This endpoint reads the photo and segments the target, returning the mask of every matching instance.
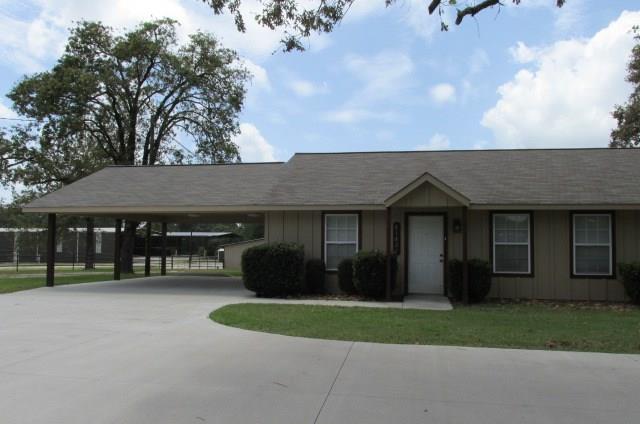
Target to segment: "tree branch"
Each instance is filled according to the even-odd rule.
[[[457,16],[455,22],[456,25],[460,25],[462,22],[465,16],[469,15],[474,16],[481,11],[487,8],[502,4],[500,3],[500,0],[486,0],[474,6],[469,6],[463,9],[457,11]]]
[[[441,0],[432,0],[429,6],[428,7],[428,12],[430,15],[433,14],[436,9],[440,6],[441,2]]]

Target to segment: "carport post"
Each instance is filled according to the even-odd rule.
[[[166,260],[167,238],[167,224],[166,222],[162,222],[161,243],[161,275],[164,276],[166,275]]]
[[[145,263],[144,276],[150,276],[151,260],[150,252],[151,248],[151,227],[152,223],[148,221],[146,226],[145,245]]]
[[[122,219],[115,219],[115,228],[114,251],[114,274],[113,276],[114,280],[120,280],[121,256],[121,235]]]
[[[47,246],[47,259],[46,282],[46,287],[53,287],[54,285],[55,266],[56,244],[56,214],[50,213],[48,216]]]

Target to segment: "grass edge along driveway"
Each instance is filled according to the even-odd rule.
[[[457,306],[453,311],[435,311],[408,309],[322,306],[311,305],[249,303],[228,305],[212,312],[209,317],[220,324],[250,330],[293,336],[337,340],[402,344],[437,345],[579,351],[618,353],[640,353],[640,308],[598,308],[536,304],[505,304],[493,303],[469,306]]]
[[[40,275],[22,275],[19,273],[10,273],[0,273],[0,294],[5,294],[19,291],[45,287],[46,277],[44,274]],[[114,280],[112,271],[83,271],[79,270],[73,272],[61,275],[56,275],[55,280],[55,286],[74,284],[91,283],[95,282],[110,281]],[[175,271],[168,274],[169,276],[174,275],[196,275],[218,277],[235,277],[242,274],[238,271],[232,270],[224,270],[199,271],[197,270],[192,272],[186,271]],[[139,270],[133,274],[121,274],[121,280],[144,277],[144,272]],[[152,272],[151,276],[158,276],[160,272]]]

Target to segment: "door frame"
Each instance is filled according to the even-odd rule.
[[[443,219],[443,255],[444,255],[442,264],[443,268],[443,295],[446,296],[448,289],[448,274],[447,270],[448,256],[448,212],[405,212],[404,239],[404,294],[405,296],[409,294],[409,275],[408,271],[409,265],[409,216],[441,216]]]

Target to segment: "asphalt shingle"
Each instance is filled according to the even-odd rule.
[[[126,167],[109,167],[33,202],[27,208],[124,206],[298,206],[382,205],[385,200],[425,173],[430,174],[469,199],[473,205],[640,205],[640,149],[548,149],[544,150],[507,150],[343,153],[296,154],[287,163],[180,166]]]

